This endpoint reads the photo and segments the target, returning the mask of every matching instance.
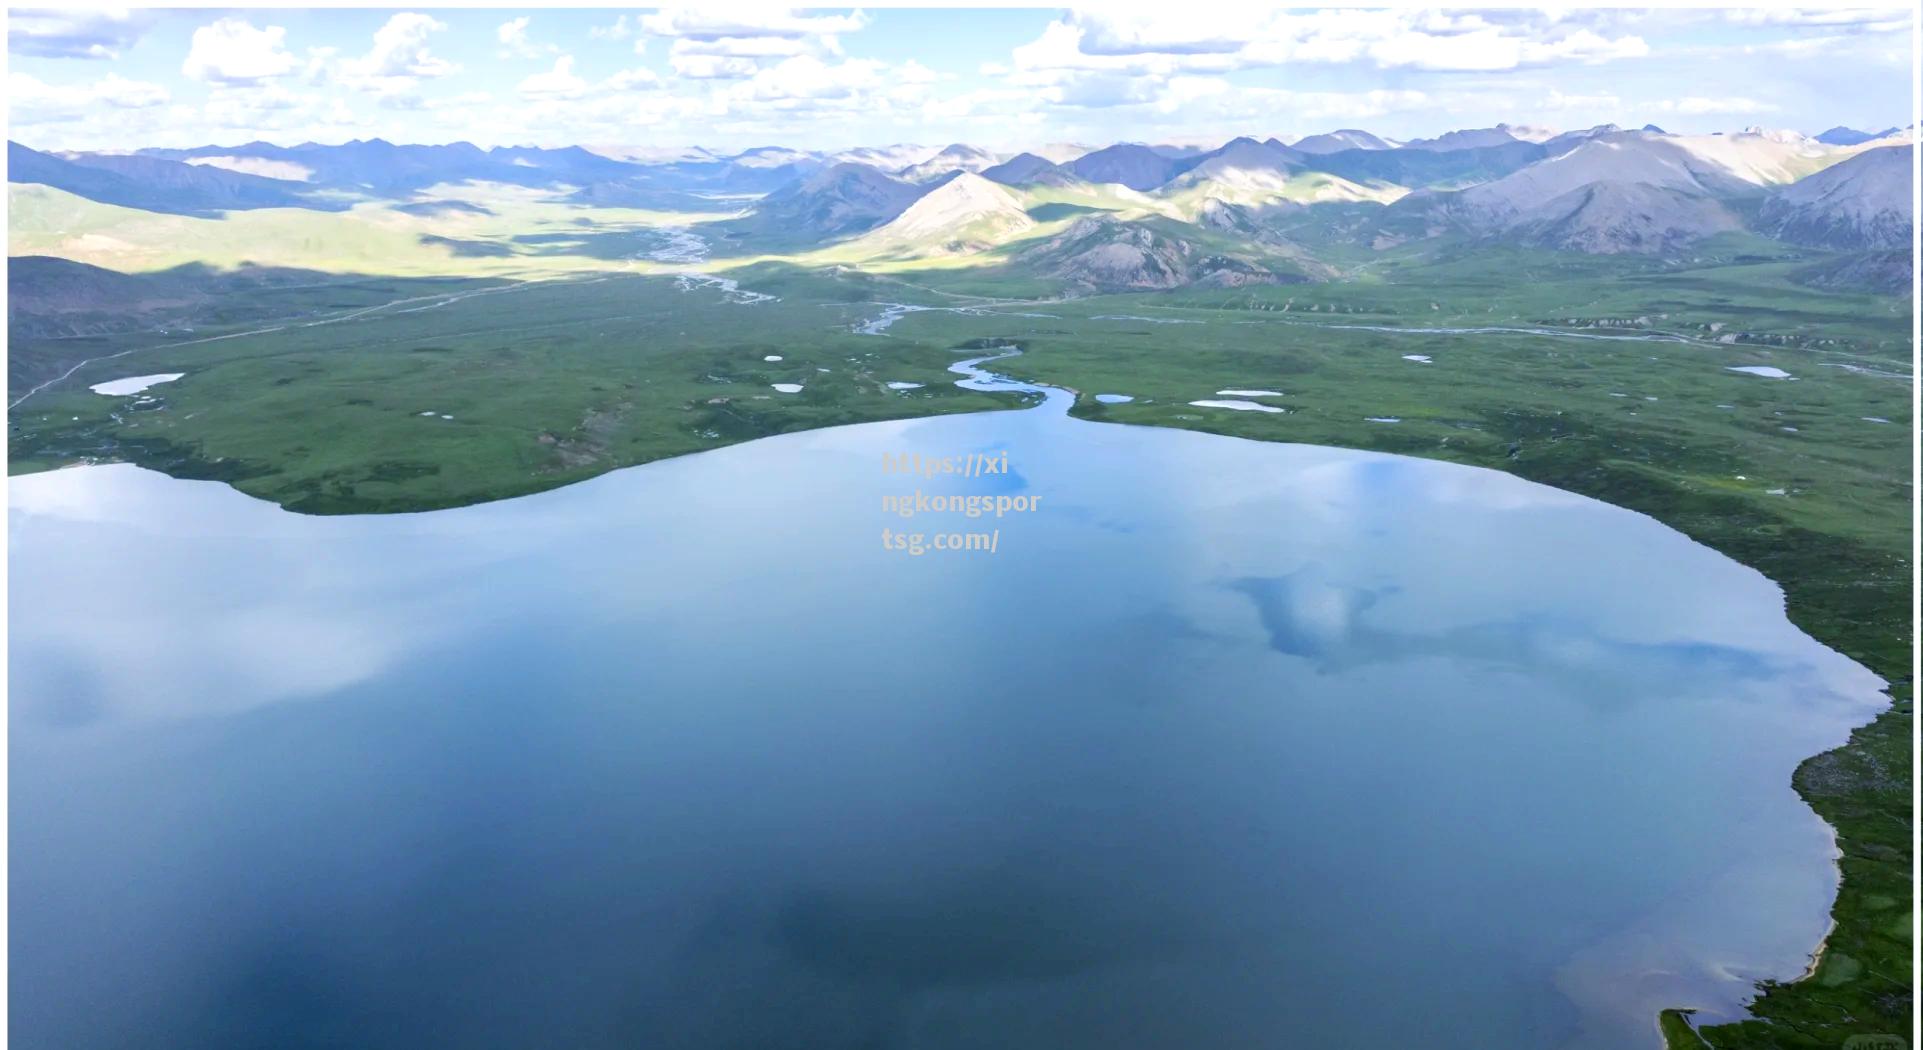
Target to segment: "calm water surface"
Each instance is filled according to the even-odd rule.
[[[225,488],[113,465],[11,479],[12,1034],[18,1047],[399,1047],[1363,1047],[1506,1048],[1655,1046],[1654,1011],[1678,1004],[1725,1016],[1760,977],[1795,975],[1822,933],[1835,879],[1829,833],[1789,789],[1792,767],[1874,713],[1876,679],[1791,627],[1772,583],[1646,518],[1491,472],[1372,454],[1076,422],[1050,407],[802,433],[637,468],[539,496],[449,512],[339,519],[294,516]],[[996,521],[883,515],[880,496],[924,491],[1040,495],[1040,510]],[[926,482],[883,474],[882,453],[1002,451],[1011,474]],[[883,529],[1001,528],[996,554],[884,552]]]

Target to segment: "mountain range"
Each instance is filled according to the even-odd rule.
[[[742,246],[786,251],[830,247],[854,258],[908,259],[985,253],[1092,287],[1318,279],[1334,272],[1314,255],[1330,239],[1376,251],[1431,239],[1599,254],[1674,255],[1723,234],[1762,235],[1798,250],[1844,253],[1889,252],[1908,245],[1912,228],[1910,132],[1831,129],[1817,136],[1753,128],[1731,134],[1679,135],[1607,125],[1567,132],[1503,124],[1399,143],[1357,128],[1297,139],[1238,137],[1214,148],[1123,142],[1098,148],[1057,144],[1010,156],[960,142],[939,148],[899,145],[819,152],[770,145],[730,154],[694,148],[399,145],[377,139],[283,147],[273,144],[50,154],[9,142],[9,179],[120,207],[203,217],[263,207],[337,211],[367,200],[421,216],[480,206],[442,200],[434,188],[483,182],[543,190],[580,204],[740,211],[723,229]],[[1827,277],[1889,269],[1838,264]]]

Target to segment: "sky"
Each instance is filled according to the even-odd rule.
[[[773,144],[808,149],[962,141],[1006,152],[1048,143],[1137,141],[1216,144],[1236,135],[1295,137],[1351,126],[1402,139],[1503,122],[1568,129],[1607,123],[1694,133],[1762,126],[1815,133],[1839,124],[1870,130],[1911,124],[1911,29],[1909,9],[1540,10],[1250,9],[1170,3],[1131,11],[1039,9],[594,9],[268,9],[9,12],[8,137],[40,149],[98,149],[385,138],[393,142],[739,148]]]

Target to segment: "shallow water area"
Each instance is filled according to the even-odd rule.
[[[88,388],[95,393],[112,396],[122,396],[140,393],[155,385],[172,382],[184,377],[186,373],[164,373],[148,375],[136,376],[95,384]]]

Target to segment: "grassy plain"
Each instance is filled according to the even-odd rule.
[[[791,430],[888,418],[1012,407],[1011,397],[956,390],[944,370],[964,346],[1021,344],[1006,372],[1078,391],[1073,413],[1086,419],[1386,451],[1491,467],[1645,512],[1781,582],[1795,623],[1891,680],[1894,706],[1843,748],[1804,763],[1796,787],[1840,830],[1845,877],[1829,947],[1811,980],[1766,988],[1751,1023],[1691,1030],[1679,1014],[1662,1021],[1674,1047],[1839,1047],[1848,1036],[1904,1031],[1912,1004],[1910,954],[1910,345],[1908,301],[1809,291],[1786,278],[1800,262],[1751,237],[1714,241],[1686,264],[1419,245],[1370,254],[1344,282],[1060,299],[1035,275],[977,266],[870,274],[760,262],[729,272],[744,288],[781,298],[749,304],[718,287],[611,269],[609,262],[645,249],[652,215],[628,216],[610,230],[580,232],[556,211],[536,234],[565,240],[515,241],[514,266],[538,260],[546,281],[443,284],[397,274],[279,292],[296,322],[257,334],[259,310],[206,320],[184,346],[175,332],[18,341],[15,348],[49,368],[112,352],[9,413],[13,472],[93,460],[128,459],[182,476],[216,478],[296,510],[324,513],[417,510],[502,498],[566,484],[610,469]],[[187,372],[144,402],[91,394],[86,384],[148,372]],[[1240,388],[1280,390],[1281,415],[1198,408],[1188,403]],[[887,301],[951,308],[903,315],[883,336],[855,333]],[[503,276],[503,256],[465,256],[458,273]],[[420,272],[446,276],[447,248],[433,245]],[[1728,371],[1731,366],[1779,367],[1795,378],[1771,379]],[[474,226],[460,239],[501,241],[505,228]],[[384,251],[385,242],[337,254],[351,261]],[[1096,393],[1131,394],[1133,404],[1102,405]]]

